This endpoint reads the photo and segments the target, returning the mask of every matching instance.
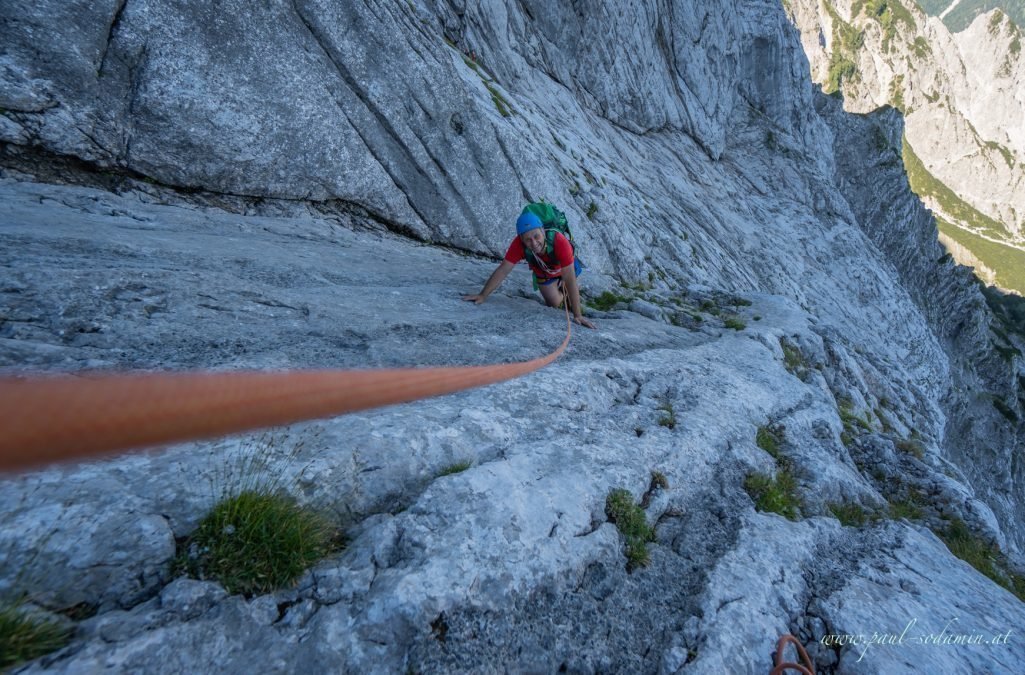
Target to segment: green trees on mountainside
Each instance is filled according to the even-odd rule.
[[[997,285],[1025,295],[1025,251],[999,242],[1008,239],[1010,235],[1002,224],[973,208],[930,173],[905,138],[902,143],[902,156],[911,189],[922,198],[932,198],[945,216],[957,222],[952,224],[942,217],[937,217],[937,226],[940,231],[969,250],[981,261],[996,272]]]
[[[832,20],[833,30],[833,37],[827,81],[823,87],[823,91],[829,95],[841,91],[844,82],[858,80],[860,76],[856,63],[856,55],[864,44],[864,34],[852,25],[845,22],[828,2],[824,5]]]
[[[882,45],[884,52],[889,51],[889,47],[892,41],[896,36],[898,22],[902,22],[909,28],[913,29],[916,24],[913,16],[907,8],[898,0],[856,0],[852,5],[852,16],[856,17],[864,10],[865,16],[878,22],[882,28],[883,36]]]
[[[994,9],[999,9],[1013,20],[1018,27],[1025,26],[1025,0],[963,0],[942,20],[951,32],[959,32],[965,30],[974,20],[978,16]],[[928,16],[939,16],[952,4],[954,0],[915,0],[920,7]]]
[[[916,0],[919,7],[929,16],[937,16],[943,12],[954,0]]]
[[[1011,236],[1002,223],[980,212],[958,196],[948,187],[932,175],[904,137],[902,141],[902,157],[912,190],[921,197],[930,197],[934,199],[945,214],[971,229],[987,236],[999,239],[1007,239]]]

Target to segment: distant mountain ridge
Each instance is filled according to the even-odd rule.
[[[935,16],[927,17],[912,0],[865,0],[825,2],[818,0],[792,0],[789,6],[810,62],[813,77],[827,93],[842,95],[846,111],[867,113],[890,104],[906,118],[904,154],[912,187],[941,220],[941,229],[993,269],[999,287],[1025,294],[1025,214],[1019,206],[1025,202],[1025,66],[1021,56],[1022,30],[1002,11],[993,9],[976,18],[967,29],[955,34]],[[945,11],[953,3],[932,1],[931,11]],[[982,6],[973,0],[968,5]]]
[[[917,4],[928,16],[939,16],[951,32],[959,32],[965,30],[972,22],[978,16],[994,9],[1000,9],[1019,27],[1025,26],[1025,0],[916,0]]]

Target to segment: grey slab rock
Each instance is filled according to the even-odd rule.
[[[293,590],[244,602],[210,583],[179,579],[151,590],[160,598],[125,610],[105,610],[83,624],[71,649],[41,662],[49,671],[239,669],[256,657],[273,672],[305,668],[320,670],[472,669],[478,664],[512,663],[514,669],[653,670],[690,663],[698,670],[745,668],[760,656],[736,652],[729,636],[745,625],[744,639],[769,645],[780,632],[798,630],[809,599],[832,597],[806,579],[829,576],[835,566],[858,558],[833,554],[838,533],[862,551],[878,533],[844,529],[821,517],[795,525],[773,515],[757,515],[740,485],[747,470],[773,471],[773,461],[753,444],[756,426],[771,422],[786,426],[788,455],[800,460],[809,516],[826,501],[859,496],[868,504],[885,499],[842,444],[833,391],[821,376],[803,380],[786,371],[779,338],[796,335],[810,362],[831,359],[810,315],[786,298],[760,294],[747,310],[764,316],[743,332],[698,333],[626,312],[611,312],[596,332],[578,332],[566,360],[520,382],[417,404],[303,425],[280,434],[266,470],[285,479],[303,502],[327,507],[352,526],[347,551],[319,565]],[[226,308],[193,315],[185,302],[149,314],[130,299],[103,323],[106,343],[64,348],[48,367],[74,369],[167,315],[180,336],[248,335],[254,347],[233,356],[234,364],[323,365],[319,351],[282,352],[296,321],[355,326],[378,337],[390,359],[473,362],[507,359],[513,340],[486,337],[520,332],[524,358],[559,342],[562,316],[518,295],[522,276],[480,308],[463,302],[445,280],[453,274],[480,282],[492,265],[374,233],[331,228],[328,221],[248,217],[148,203],[148,199],[24,183],[5,183],[5,235],[19,247],[8,263],[25,273],[66,257],[64,242],[91,241],[91,251],[121,263],[74,273],[91,275],[90,284],[58,282],[65,301],[84,308],[87,298],[130,270],[179,297]],[[162,514],[178,536],[188,533],[257,441],[230,438],[62,470],[61,482],[43,480],[57,469],[7,482],[6,501],[58,505],[62,494],[111,517],[132,507],[125,495],[146,495],[149,511]],[[604,521],[604,497],[612,487],[628,487],[639,500],[654,469],[666,474],[670,487],[651,496],[648,516],[659,532],[650,567],[627,574],[619,533]],[[259,274],[245,279],[250,293],[278,300],[244,312],[230,301],[239,281],[222,272],[226,252],[238,259],[246,249],[253,260],[305,260],[303,274]],[[218,355],[181,349],[179,341],[138,341],[139,358],[193,367],[217,365]],[[90,552],[122,574],[157,560],[140,541],[126,552],[98,546]],[[33,593],[73,584],[98,606],[109,590],[103,582],[76,577],[72,565],[57,566],[66,576],[39,582]],[[461,325],[463,339],[446,344],[445,334],[414,351],[409,330],[427,328],[438,314]],[[47,298],[42,274],[6,294]],[[325,363],[360,366],[368,353],[339,350]],[[660,406],[668,400],[680,421],[672,431],[658,424]],[[303,293],[312,309],[302,320],[281,305],[295,305],[292,293]],[[404,261],[394,273],[374,276],[381,255]],[[468,459],[474,466],[459,474],[437,478],[442,468]],[[845,605],[820,616],[830,628],[846,620]],[[789,584],[766,595],[756,580],[779,577]],[[43,323],[38,338],[63,343],[59,327]],[[326,281],[341,260],[354,282]],[[957,483],[961,501],[986,510],[967,486]],[[28,556],[34,545],[11,538],[10,552]],[[89,214],[101,197],[107,210],[136,216]],[[303,454],[291,458],[288,444],[306,436]],[[839,367],[858,373],[855,361],[827,364],[827,376]],[[63,236],[38,228],[37,218],[56,224]],[[946,591],[938,583],[927,593],[942,605]],[[400,296],[383,306],[370,300],[400,290]],[[177,258],[190,266],[162,273]]]
[[[1020,428],[993,408],[994,395],[1022,411],[1021,358],[1004,361],[989,335],[993,319],[966,269],[939,263],[934,223],[907,189],[893,151],[901,126],[887,114],[853,118],[813,91],[797,34],[776,2],[601,4],[562,9],[530,3],[392,3],[358,7],[326,2],[212,7],[142,1],[93,7],[1,4],[11,44],[0,71],[4,101],[0,188],[0,366],[5,374],[24,370],[361,367],[488,363],[535,357],[560,344],[564,315],[542,307],[521,270],[481,307],[460,300],[480,288],[512,237],[511,224],[525,199],[547,195],[570,213],[589,291],[617,290],[650,314],[613,310],[596,319],[599,331],[575,330],[568,353],[547,369],[504,385],[292,427],[5,478],[0,573],[5,592],[26,592],[52,610],[85,603],[99,613],[82,621],[70,647],[30,664],[25,671],[84,672],[303,671],[514,670],[754,672],[768,669],[776,637],[790,631],[814,647],[820,671],[877,673],[886,663],[820,645],[826,634],[873,630],[884,619],[944,616],[954,606],[972,626],[986,603],[999,625],[1022,625],[1023,605],[917,528],[957,517],[1019,564],[1024,548]],[[254,452],[271,478],[345,528],[351,541],[288,588],[250,600],[170,577],[174,545],[240,477]],[[656,530],[650,566],[627,573],[623,538],[604,513],[606,495],[615,488],[629,489]],[[788,461],[795,469],[802,521],[756,511],[742,484],[751,472],[776,474]],[[920,499],[921,519],[842,528],[828,509],[837,500],[873,507]],[[935,650],[933,666],[968,672],[1022,661],[1022,644],[1013,641],[988,650]],[[784,429],[779,461],[754,443],[763,425]],[[664,473],[670,488],[650,493],[652,471]],[[732,312],[747,324],[740,332],[724,327]],[[659,424],[669,406],[675,427]]]

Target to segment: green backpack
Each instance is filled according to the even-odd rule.
[[[556,233],[562,233],[570,243],[576,258],[575,243],[565,214],[555,206],[545,201],[530,203],[524,208],[521,214],[529,212],[537,216],[542,223],[545,234],[545,256],[551,260],[554,253],[554,240]],[[524,247],[525,256],[528,262],[542,269],[548,267],[539,261],[529,248]]]

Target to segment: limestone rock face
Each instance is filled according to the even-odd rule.
[[[1025,657],[1020,641],[984,649],[833,649],[828,635],[913,632],[921,640],[955,616],[964,632],[1012,629],[1025,623],[1025,607],[1013,594],[951,554],[941,539],[958,520],[1011,571],[1025,552],[1021,465],[1025,388],[1017,335],[1002,336],[969,271],[943,258],[932,218],[908,189],[900,159],[901,120],[891,111],[855,116],[813,88],[799,36],[776,1],[606,2],[560,7],[541,2],[199,3],[139,2],[1,4],[8,47],[0,69],[0,238],[0,366],[1,370],[351,368],[488,363],[535,358],[563,340],[565,316],[542,306],[519,269],[481,306],[460,299],[479,290],[513,237],[512,223],[526,199],[547,196],[570,215],[588,297],[609,290],[625,298],[607,312],[590,311],[598,331],[575,327],[567,354],[543,371],[501,385],[255,435],[219,439],[5,477],[0,492],[0,589],[79,616],[71,645],[26,667],[26,672],[252,672],[442,672],[462,671],[753,672],[767,670],[775,639],[789,631],[811,646],[819,670],[904,673],[912,663],[945,672],[1012,671]],[[292,586],[256,598],[229,597],[215,581],[175,579],[170,558],[218,497],[239,484],[255,453],[260,472],[346,529],[348,547],[315,565]],[[620,487],[629,491],[656,532],[647,567],[627,570],[623,536],[605,513],[606,497]],[[749,476],[789,474],[795,479],[800,521],[754,508]],[[839,506],[876,518],[857,526],[838,522]],[[768,430],[780,438],[775,457],[755,440]]]
[[[1007,390],[1021,392],[1017,375],[993,347],[1000,338],[993,333],[994,325],[986,321],[976,283],[969,268],[953,265],[938,245],[931,216],[909,191],[899,158],[900,115],[891,108],[864,117],[841,114],[838,101],[823,98],[819,109],[836,130],[836,153],[841,189],[865,232],[889,258],[951,359],[950,386],[945,396],[949,409],[974,410],[992,406],[991,400],[974,392]],[[968,421],[975,413],[950,415],[945,421],[944,445],[980,492],[989,494],[985,501],[1010,521],[1019,519],[1017,488],[1010,486],[1025,479],[1017,459],[1016,430],[1001,424],[986,425],[983,432]],[[980,456],[997,457],[996,462],[1008,467],[1008,480],[992,480],[988,462],[977,461]],[[866,192],[864,185],[876,186]]]
[[[623,8],[614,5],[559,9],[527,3],[511,14],[499,5],[391,4],[369,13],[335,2],[276,2],[256,12],[245,2],[192,11],[188,3],[148,1],[62,9],[58,13],[5,4],[11,46],[2,72],[3,140],[85,160],[100,170],[126,170],[163,184],[230,195],[300,199],[358,208],[398,231],[494,254],[505,242],[507,217],[525,199],[545,196],[560,202],[579,220],[596,204],[600,216],[590,230],[616,248],[638,248],[602,217],[626,202],[635,211],[632,162],[651,132],[683,132],[715,158],[725,151],[729,121],[744,97],[799,134],[803,146],[813,142],[817,127],[810,109],[802,54],[772,48],[787,27],[772,6],[727,1],[683,7],[653,0]],[[75,28],[56,28],[64,11]],[[634,148],[615,144],[619,136],[642,145]]]
[[[835,88],[841,60],[848,59],[852,69],[841,78],[844,106],[848,111],[866,113],[885,105],[894,105],[906,115],[906,138],[930,173],[976,209],[1007,227],[1007,239],[1021,246],[1025,241],[1025,131],[1025,59],[1021,54],[1022,30],[997,9],[977,17],[966,30],[952,34],[938,18],[924,15],[913,0],[888,0],[889,10],[878,16],[870,13],[865,2],[792,0],[788,6],[812,66],[814,81]]]

